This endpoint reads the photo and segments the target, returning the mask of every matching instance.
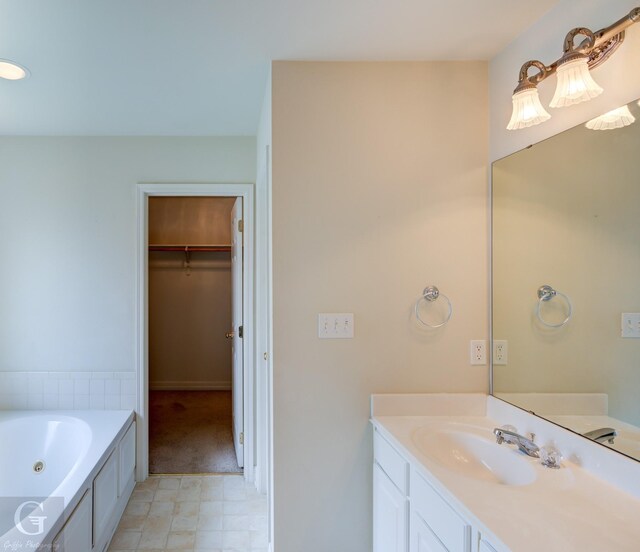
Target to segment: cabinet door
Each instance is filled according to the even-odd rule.
[[[92,521],[91,498],[91,492],[87,491],[82,499],[63,528],[53,541],[52,550],[59,552],[87,552],[91,550],[92,546]]]
[[[480,541],[479,548],[479,552],[496,552],[496,550],[490,543],[483,539]]]
[[[373,528],[374,552],[408,552],[408,501],[377,464],[374,464],[373,493]]]
[[[127,484],[131,478],[135,469],[135,450],[136,424],[133,422],[121,440],[119,446],[119,460],[120,464],[119,471],[119,478],[118,497],[122,496],[123,493]]]
[[[117,456],[114,451],[105,463],[101,470],[94,480],[93,492],[94,528],[94,544],[97,544],[103,536],[105,530],[111,520],[111,517],[117,503],[118,481],[118,465]]]
[[[411,489],[410,494],[412,511],[419,515],[426,523],[446,549],[452,552],[471,552],[471,525],[462,518],[458,511],[453,508],[421,475],[414,470],[411,474]]]
[[[413,512],[411,516],[410,527],[410,552],[449,552],[439,540],[420,516]]]

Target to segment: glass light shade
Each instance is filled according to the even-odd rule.
[[[591,120],[586,123],[586,128],[593,130],[607,130],[618,129],[630,125],[635,122],[635,118],[631,113],[627,105],[610,111]]]
[[[14,63],[7,60],[0,60],[0,77],[9,80],[17,80],[24,79],[28,74],[27,70],[19,65]]]
[[[516,130],[536,125],[546,121],[551,117],[541,104],[538,94],[537,88],[533,87],[516,92],[512,97],[513,107],[512,117],[506,128],[509,130]]]
[[[603,89],[595,82],[590,73],[588,65],[588,57],[586,56],[580,56],[560,64],[557,69],[557,85],[554,96],[550,103],[550,107],[555,108],[568,106],[595,98],[603,92]]]

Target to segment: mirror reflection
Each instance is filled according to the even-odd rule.
[[[493,391],[496,396],[640,460],[640,178],[637,170],[640,153],[640,106],[634,101],[623,109],[572,129],[494,163],[493,170],[492,276],[493,280]]]

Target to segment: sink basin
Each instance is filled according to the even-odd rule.
[[[508,446],[496,444],[488,429],[461,426],[456,428],[421,427],[413,433],[413,442],[423,454],[443,467],[463,475],[479,480],[505,485],[518,486],[528,485],[536,481],[536,472],[530,461]]]

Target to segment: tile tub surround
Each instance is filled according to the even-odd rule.
[[[28,372],[0,372],[0,410],[120,410],[132,410],[136,408],[136,373],[132,371],[128,372],[73,372],[32,371]]]
[[[127,552],[137,550],[153,550],[157,551],[180,550],[216,552],[266,552],[268,536],[268,510],[266,496],[258,494],[253,485],[245,482],[241,475],[224,475],[182,476],[150,476],[146,481],[137,484],[109,548],[109,552]]]

